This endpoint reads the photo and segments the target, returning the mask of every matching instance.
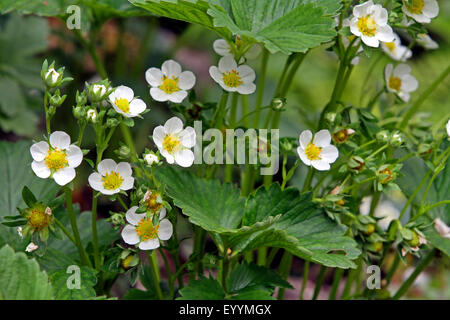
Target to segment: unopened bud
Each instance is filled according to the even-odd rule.
[[[155,154],[149,153],[144,156],[144,158],[145,162],[150,166],[152,166],[154,164],[158,164],[159,162],[159,158]]]
[[[114,118],[108,118],[106,122],[106,126],[110,128],[116,127],[120,123],[119,120],[118,120]]]
[[[98,115],[97,111],[94,109],[89,109],[87,112],[87,120],[93,123],[96,123]]]
[[[85,112],[83,108],[79,106],[73,108],[73,114],[76,119],[80,119],[85,117],[84,116]]]
[[[390,136],[388,131],[386,130],[382,130],[376,134],[376,139],[379,141],[377,142],[386,143],[389,141]]]
[[[402,134],[398,132],[394,132],[391,137],[390,140],[390,144],[394,147],[399,147],[403,144],[404,140]]]

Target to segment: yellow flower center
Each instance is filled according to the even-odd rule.
[[[310,142],[307,146],[305,150],[305,153],[308,159],[312,161],[313,160],[319,160],[321,159],[320,155],[322,148],[316,146],[312,143]]]
[[[395,42],[387,42],[389,43],[385,43],[385,46],[392,52],[394,52],[396,47],[395,46]]]
[[[45,210],[42,208],[33,208],[32,210],[31,208],[31,213],[28,217],[28,220],[32,227],[37,230],[41,230],[48,225],[49,221],[49,217],[46,213],[45,215]]]
[[[164,75],[162,79],[163,83],[158,87],[166,93],[169,94],[171,94],[180,90],[179,86],[178,88],[178,83],[179,79],[177,78],[169,78],[165,76]]]
[[[128,113],[130,109],[129,102],[127,99],[121,98],[115,100],[115,104],[119,109],[125,113]]]
[[[47,167],[51,170],[57,171],[64,168],[68,166],[68,162],[65,149],[64,151],[60,149],[56,148],[50,150],[48,155],[45,158],[45,163]]]
[[[223,74],[223,81],[226,86],[234,88],[238,87],[243,84],[242,78],[239,76],[239,72],[235,71],[237,70],[232,70],[231,72],[227,72]]]
[[[342,143],[346,141],[348,138],[348,136],[347,129],[343,129],[338,132],[333,134],[333,136],[334,140],[338,143]]]
[[[153,226],[152,220],[149,218],[144,218],[139,222],[137,228],[136,226],[136,231],[141,240],[144,241],[151,239],[155,239],[157,236],[159,228],[159,223],[157,226]]]
[[[391,76],[389,79],[389,84],[388,84],[390,88],[396,91],[400,91],[402,83],[402,81],[399,77]]]
[[[423,0],[411,0],[410,4],[408,3],[405,4],[408,11],[409,11],[414,14],[418,14],[418,15],[422,14],[425,4]]]
[[[106,190],[115,190],[119,188],[122,184],[124,180],[119,174],[119,173],[111,171],[112,172],[108,173],[103,177],[102,176],[103,185]]]
[[[168,134],[164,139],[162,144],[164,149],[170,154],[174,153],[179,147],[181,143],[179,139],[179,138],[174,135],[170,134]]]
[[[377,26],[375,20],[369,15],[367,15],[360,18],[359,19],[357,23],[357,26],[359,30],[363,35],[371,37],[375,36],[377,30]]]
[[[159,212],[162,206],[162,202],[159,202],[160,193],[153,193],[144,198],[144,203],[147,207],[148,210],[154,213],[155,213]]]

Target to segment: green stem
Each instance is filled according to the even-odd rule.
[[[302,280],[302,287],[301,287],[299,299],[302,300],[304,299],[304,292],[306,288],[308,279],[309,269],[310,265],[310,261],[305,261],[303,273]]]
[[[77,246],[76,240],[75,239],[68,229],[55,217],[55,219],[54,217],[55,222],[58,226],[69,239],[69,240]]]
[[[345,299],[350,295],[351,291],[356,275],[356,269],[351,269],[347,277],[344,289],[341,296],[341,299]]]
[[[397,300],[401,298],[408,290],[422,271],[424,270],[433,259],[435,255],[436,251],[436,249],[432,249],[422,261],[418,264],[413,272],[409,277],[402,285],[395,294],[392,298],[393,300]]]
[[[316,280],[316,283],[313,295],[312,300],[316,300],[319,294],[324,281],[325,275],[327,269],[325,266],[321,265],[319,274]]]
[[[262,248],[258,248],[257,255],[257,264],[260,266],[265,266],[266,264],[267,251],[267,247],[260,247]]]
[[[223,125],[223,120],[225,115],[226,107],[228,101],[229,93],[225,91],[223,91],[220,100],[213,117],[212,122],[212,127],[216,128],[221,129]]]
[[[368,104],[366,108],[369,112],[371,112],[373,108],[373,107],[378,100],[378,99],[385,90],[384,86],[382,89],[380,89]]]
[[[315,172],[312,166],[310,166],[308,172],[308,174],[305,180],[304,187],[303,185],[302,193],[308,191],[310,189],[313,177]]]
[[[44,99],[44,105],[46,121],[46,130],[48,135],[52,134],[51,133],[50,115],[48,113],[48,99],[49,91],[47,87],[45,92]]]
[[[126,144],[130,150],[130,155],[131,159],[133,162],[137,162],[138,158],[137,157],[136,149],[134,144],[132,136],[131,131],[125,124],[121,123],[120,126],[121,131]]]
[[[117,198],[119,202],[123,208],[123,209],[127,211],[128,210],[128,206],[126,205],[124,201],[120,195],[120,193],[117,197]]]
[[[404,129],[408,123],[409,121],[417,112],[423,103],[434,91],[437,87],[450,73],[450,64],[433,83],[426,89],[413,105],[404,116],[402,121],[399,125],[399,129]]]
[[[344,269],[338,268],[337,268],[335,272],[335,273],[332,286],[330,292],[329,296],[329,300],[335,300],[336,298],[337,291],[341,280],[344,273]]]
[[[242,101],[242,116],[244,121],[243,125],[246,127],[248,127],[249,123],[248,122],[248,118],[244,117],[249,113],[249,106],[248,95],[241,95]],[[238,123],[235,123],[235,125],[236,127]]]
[[[169,299],[173,299],[174,293],[174,279],[172,276],[172,272],[171,272],[167,257],[163,249],[160,247],[158,250],[163,259],[167,274],[169,286]]]
[[[253,124],[254,128],[259,128],[260,117],[261,115],[261,110],[264,96],[266,76],[267,72],[267,66],[269,57],[269,53],[267,49],[263,48],[261,67],[257,87],[257,96],[256,100],[255,109],[257,111],[253,120]]]
[[[285,251],[282,258],[279,268],[279,273],[283,279],[288,279],[290,272],[293,258],[292,254],[286,251]],[[286,288],[279,288],[278,296],[277,300],[282,300],[284,296]]]
[[[69,216],[70,221],[74,238],[80,257],[82,264],[85,265],[92,267],[91,263],[86,253],[82,244],[78,228],[75,214],[73,209],[72,198],[72,193],[71,189],[67,186],[66,187],[65,185],[64,190],[66,197],[66,205]]]
[[[404,206],[401,212],[398,220],[401,220],[410,204],[412,203],[415,198],[422,187],[428,179],[432,172],[430,169],[427,173],[416,188]]]
[[[156,266],[154,262],[155,256],[156,251],[153,250],[151,254],[150,251],[146,251],[148,261],[154,283],[155,290],[158,298],[160,300],[164,300],[164,297],[160,287],[158,273],[156,270]]]
[[[394,260],[386,276],[386,285],[389,285],[393,276],[394,276],[395,272],[396,271],[400,261],[400,257],[398,253],[396,253],[394,259]]]
[[[339,192],[343,194],[356,187],[360,185],[365,183],[370,182],[376,179],[376,177],[374,176],[355,183],[355,184],[352,185]]]
[[[231,105],[230,110],[229,119],[229,123],[231,128],[235,128],[234,127],[236,123],[237,114],[237,110],[239,95],[236,91],[232,95]]]

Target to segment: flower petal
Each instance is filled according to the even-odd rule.
[[[33,161],[31,165],[33,172],[40,178],[46,179],[47,178],[51,175],[51,171],[50,170],[47,166],[44,161],[39,161],[41,162],[35,161]]]
[[[186,127],[178,136],[183,146],[187,148],[191,148],[195,146],[196,140],[196,133],[193,127]]]
[[[317,146],[322,148],[326,146],[330,145],[331,141],[331,135],[329,131],[327,130],[320,130],[320,131],[316,133],[314,137],[313,144]]]
[[[130,104],[129,106],[130,108],[129,112],[132,116],[136,116],[145,111],[146,109],[146,105],[144,101],[140,99],[133,99]]]
[[[156,249],[160,246],[159,239],[155,238],[156,239],[150,239],[140,243],[139,245],[139,249],[144,250],[151,250]]]
[[[242,65],[237,68],[237,70],[239,73],[239,75],[244,83],[252,82],[255,80],[256,76],[255,72],[253,69],[246,65]]]
[[[169,240],[173,233],[173,227],[171,222],[168,219],[164,219],[160,221],[159,226],[158,232],[158,236],[160,240]]]
[[[393,73],[394,75],[395,76],[401,78],[406,75],[409,75],[411,72],[411,67],[407,64],[401,63],[403,64],[400,64],[395,68]]]
[[[75,178],[76,174],[75,170],[74,168],[66,167],[66,168],[56,171],[53,175],[53,177],[55,181],[58,185],[63,186],[67,184],[73,180]]]
[[[361,17],[366,15],[368,12],[369,8],[373,6],[373,4],[372,0],[371,0],[362,4],[354,6],[353,11],[353,15],[357,17]]]
[[[218,67],[220,72],[224,73],[225,72],[233,70],[236,70],[237,66],[237,64],[233,56],[226,56],[220,59]]]
[[[305,150],[300,147],[298,147],[297,150],[297,152],[301,160],[305,165],[310,166],[311,164],[311,162],[307,157],[305,153]]]
[[[134,245],[138,243],[139,241],[140,240],[135,227],[131,225],[126,225],[123,229],[121,233],[123,239],[125,243],[132,245]]]
[[[162,68],[161,69],[164,75],[165,75],[168,77],[179,77],[181,73],[182,69],[179,63],[173,60],[167,60],[162,64]]]
[[[326,171],[331,169],[329,168],[331,168],[329,163],[325,161],[321,160],[315,160],[311,161],[312,166],[316,169],[320,171]]]
[[[78,167],[81,163],[83,159],[83,155],[82,151],[78,146],[74,145],[70,145],[68,149],[67,150],[67,157],[68,163],[70,167],[74,168]]]
[[[115,170],[117,172],[118,172],[121,177],[124,178],[132,176],[132,169],[130,164],[126,162],[120,162],[117,166]]]
[[[162,207],[159,213],[159,219],[160,221],[166,217],[166,213],[167,211],[165,207]]]
[[[182,167],[191,167],[194,161],[194,155],[192,151],[188,149],[183,149],[185,150],[181,150],[176,153],[175,154],[175,162]]]
[[[153,87],[157,87],[161,85],[162,83],[163,74],[161,70],[157,68],[150,68],[146,71],[145,76],[146,80],[149,84],[149,85]]]
[[[180,103],[188,96],[187,91],[183,90],[179,90],[181,91],[177,91],[169,95],[168,96],[168,100],[174,103]]]
[[[193,72],[189,71],[185,71],[180,74],[179,79],[178,85],[180,89],[185,90],[189,90],[193,88],[196,82],[196,78]]]
[[[116,99],[120,99],[120,98],[128,100],[130,103],[134,97],[134,93],[132,89],[126,86],[120,85],[122,86],[120,86],[116,88],[114,93]]]
[[[371,47],[375,47],[375,48],[379,46],[379,40],[375,37],[370,37],[363,35],[362,34],[361,39],[366,45]]]
[[[154,142],[160,150],[162,148],[162,144],[166,135],[166,133],[164,127],[160,125],[161,126],[157,126],[153,131],[153,140]]]
[[[408,92],[412,92],[417,90],[419,84],[418,83],[417,79],[411,75],[407,75],[402,78],[402,85],[401,90]]]
[[[150,94],[151,96],[155,101],[162,102],[168,101],[170,99],[170,95],[165,92],[159,88],[154,87],[156,88],[150,88]]]
[[[209,73],[213,80],[220,84],[222,81],[223,83],[223,75],[220,71],[216,66],[211,66],[209,70]]]
[[[320,155],[321,155],[322,159],[329,163],[334,163],[337,159],[339,157],[339,153],[338,149],[334,146],[333,145],[329,145],[324,147],[323,148]]]
[[[132,206],[126,213],[126,220],[132,225],[136,226],[142,219],[146,217],[146,215],[145,213],[139,214],[135,213],[138,208],[138,206]]]
[[[120,189],[126,191],[132,189],[134,185],[134,178],[132,177],[126,177],[122,183],[122,186],[121,184]]]
[[[50,145],[54,148],[62,149],[64,150],[68,148],[71,140],[69,135],[66,133],[62,131],[54,131],[50,136]]]
[[[164,126],[166,133],[171,134],[175,134],[181,132],[183,129],[183,124],[182,120],[177,117],[173,117],[166,121],[166,122]]]
[[[221,56],[224,56],[231,55],[231,51],[229,43],[226,40],[222,39],[216,39],[213,44],[213,48],[216,53]]]
[[[33,159],[34,160],[39,162],[44,160],[47,155],[48,155],[49,147],[48,143],[44,141],[40,141],[40,142],[33,144],[30,148],[30,152]]]
[[[299,139],[300,147],[301,145],[302,149],[306,149],[307,145],[311,142],[313,135],[311,131],[309,130],[304,130],[300,135]]]
[[[117,164],[114,160],[110,159],[104,159],[99,163],[97,168],[99,173],[103,176],[104,176],[112,171],[116,171]]]
[[[103,184],[102,177],[99,173],[95,172],[88,177],[89,186],[90,184],[91,188],[97,191],[102,191],[104,188]]]

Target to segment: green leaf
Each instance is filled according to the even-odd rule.
[[[335,23],[327,8],[322,5],[331,3],[330,1],[280,0],[223,0],[218,4],[213,4],[207,13],[214,17],[214,26],[226,28],[232,33],[264,44],[269,51],[273,53],[280,51],[286,54],[297,52],[304,52],[336,37]],[[335,1],[335,5],[330,9],[334,12],[341,1]]]
[[[126,300],[157,300],[157,298],[155,295],[148,291],[144,291],[136,289],[130,289],[125,295],[123,299]]]
[[[25,187],[22,190],[22,197],[24,201],[28,207],[32,207],[37,201],[36,197],[34,195],[31,191],[27,186],[23,186]]]
[[[20,191],[25,185],[30,189],[37,198],[45,202],[54,199],[59,186],[50,179],[41,179],[35,176],[31,169],[32,159],[29,150],[31,143],[26,141],[21,141],[16,143],[6,142],[0,142],[0,180],[0,221],[5,216],[17,215],[17,207],[25,207]],[[23,250],[27,244],[22,243],[16,229],[10,228],[0,225],[0,245],[9,244],[16,250]]]
[[[293,288],[290,284],[274,271],[265,267],[256,265],[257,264],[243,262],[242,264],[237,264],[230,272],[227,281],[227,289],[229,293],[237,293],[242,290],[257,289],[260,287],[272,289],[275,287],[289,288]]]
[[[173,19],[185,21],[190,23],[194,23],[215,31],[224,37],[228,37],[229,33],[226,29],[214,27],[213,18],[206,13],[209,8],[209,2],[205,0],[128,0],[134,5],[149,11],[157,15]]]
[[[47,274],[39,269],[38,263],[33,259],[29,259],[24,252],[15,253],[13,249],[6,245],[0,249],[0,297],[5,300],[37,300],[52,299],[53,290],[48,280]]]
[[[245,288],[236,294],[229,297],[229,300],[275,300],[275,299],[272,295],[272,291],[268,291],[266,288],[262,287],[253,287],[249,288]]]
[[[62,270],[55,273],[50,276],[50,278],[52,285],[55,290],[55,299],[62,300],[83,300],[95,297],[96,293],[94,287],[97,282],[96,271],[85,266],[81,267],[76,266],[79,271],[72,271],[68,273],[66,270]],[[76,283],[72,279],[77,276],[77,272],[79,272],[79,287],[71,287]]]
[[[51,275],[60,271],[66,271],[68,266],[76,265],[77,263],[73,258],[57,249],[51,248],[46,248],[44,255],[37,257],[37,260],[42,269],[46,271],[48,275],[52,276]]]
[[[240,224],[243,212],[244,204],[244,200],[240,195],[239,190],[234,188],[230,183],[222,184],[217,180],[209,180],[198,178],[184,170],[176,170],[170,167],[164,168],[160,167],[155,171],[158,178],[166,187],[166,191],[170,197],[174,198],[174,203],[183,210],[183,213],[187,215],[192,223],[199,226],[208,231],[220,233],[225,232],[233,232]]]
[[[223,300],[225,297],[225,293],[222,288],[218,281],[212,278],[207,278],[201,275],[198,280],[194,280],[189,283],[189,285],[180,290],[181,297],[177,298],[177,300]]]
[[[230,237],[230,245],[234,246],[234,254],[263,247],[280,247],[300,257],[329,267],[354,268],[355,264],[351,261],[358,257],[360,252],[355,241],[348,237],[344,236],[347,228],[329,219],[325,212],[312,201],[311,193],[301,194],[297,188],[288,188],[282,191],[279,184],[275,183],[267,190],[263,187],[259,188],[247,201],[241,230]]]
[[[332,16],[336,14],[341,6],[341,1],[333,0],[205,0],[129,0],[133,4],[158,15],[201,25],[218,33],[221,37],[231,40],[231,35],[235,34],[254,42],[263,43],[271,53],[280,51],[287,54],[294,52],[304,52],[332,39],[336,34],[334,29],[335,23]]]
[[[34,136],[36,132],[36,127],[39,119],[32,108],[42,104],[39,94],[31,94],[31,89],[43,89],[43,85],[40,77],[40,70],[41,62],[35,56],[47,49],[47,39],[49,35],[49,28],[46,21],[37,17],[22,17],[15,14],[6,17],[2,16],[0,26],[0,88],[2,88],[2,93],[0,96],[0,127],[7,132],[12,131],[19,135],[26,136]],[[4,4],[2,0],[0,7]],[[21,42],[16,40],[21,38]]]

